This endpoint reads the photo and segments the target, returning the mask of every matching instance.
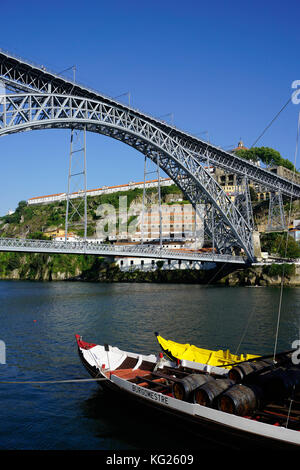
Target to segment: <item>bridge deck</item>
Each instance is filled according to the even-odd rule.
[[[51,71],[42,66],[31,63],[26,60],[14,56],[0,48],[0,79],[8,89],[30,93],[39,92],[44,93],[63,94],[100,100],[141,118],[148,122],[153,123],[169,135],[176,138],[180,144],[191,151],[199,161],[208,162],[215,166],[242,176],[247,176],[250,180],[262,185],[272,191],[280,190],[284,195],[300,198],[300,185],[295,181],[291,181],[275,174],[227,151],[202,140],[191,134],[150,115],[126,105],[111,97],[106,96],[99,92],[69,79]]]
[[[104,256],[112,256],[137,257],[146,258],[165,259],[184,260],[210,262],[223,263],[245,264],[249,263],[246,257],[228,255],[212,253],[190,252],[182,252],[179,250],[175,250],[151,246],[140,245],[128,246],[120,246],[101,243],[95,243],[80,241],[69,242],[59,241],[34,240],[30,239],[14,239],[0,238],[0,251],[4,252],[23,252],[61,254],[82,254]]]

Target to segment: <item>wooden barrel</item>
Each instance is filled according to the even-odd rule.
[[[235,383],[229,379],[217,379],[213,381],[210,381],[199,387],[193,391],[193,402],[205,406],[214,406],[217,397],[226,390],[230,388]]]
[[[262,393],[260,389],[253,386],[246,386],[242,384],[235,384],[221,395],[218,399],[218,409],[222,411],[240,416],[244,416],[251,413],[260,406]]]
[[[267,359],[265,360],[261,360],[248,362],[244,362],[236,366],[229,370],[228,377],[236,383],[243,382],[243,381],[256,373],[260,373],[273,367],[273,363],[271,359]]]
[[[300,390],[300,369],[295,367],[287,368],[280,367],[274,370],[261,374],[259,377],[258,383],[263,389],[266,396],[268,400],[284,398],[288,398],[292,394],[294,389],[296,391]]]
[[[173,383],[172,390],[174,397],[180,400],[189,400],[193,391],[194,390],[203,384],[209,381],[213,381],[215,380],[212,376],[203,374],[191,374],[180,380]]]

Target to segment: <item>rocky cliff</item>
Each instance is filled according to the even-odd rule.
[[[295,287],[300,286],[300,264],[290,264],[278,265],[274,264],[269,266],[257,266],[246,269],[234,271],[223,277],[219,282],[220,283],[227,286],[280,286],[282,281],[282,273],[283,275],[283,282],[284,286]]]
[[[52,281],[72,281],[76,280],[98,282],[161,282],[182,283],[215,284],[227,286],[280,286],[283,272],[284,286],[300,286],[300,264],[292,264],[261,266],[254,266],[246,269],[242,267],[234,268],[230,265],[225,265],[209,271],[191,270],[178,270],[166,271],[158,268],[154,271],[146,272],[140,271],[122,272],[111,259],[80,255],[55,255],[8,253],[0,253],[0,279]]]

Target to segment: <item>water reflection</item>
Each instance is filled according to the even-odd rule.
[[[279,288],[243,288],[205,287],[196,285],[132,284],[10,282],[2,281],[0,285],[0,339],[6,342],[6,365],[0,365],[0,380],[34,380],[63,379],[88,376],[78,358],[74,334],[79,333],[88,341],[112,344],[126,350],[147,353],[160,351],[153,332],[159,331],[161,335],[179,342],[190,343],[211,349],[228,348],[232,351],[266,354],[273,352],[278,311]],[[24,386],[0,384],[1,403],[0,449],[137,449],[144,448],[187,449],[198,448],[199,440],[194,433],[183,432],[184,424],[170,421],[167,417],[137,409],[102,393],[96,384],[79,385]],[[279,334],[278,350],[290,349],[293,341],[299,338],[299,323],[300,289],[296,288],[284,288]],[[201,446],[211,447],[209,442],[203,443],[203,437]]]

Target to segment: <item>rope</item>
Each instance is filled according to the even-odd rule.
[[[281,312],[283,292],[284,277],[285,269],[285,265],[283,264],[282,270],[281,283],[279,303],[276,331],[274,349],[273,361],[275,364],[275,358],[277,346],[279,332],[279,328]],[[296,165],[298,149],[299,138],[300,126],[300,111],[298,117],[298,121],[297,132],[295,152],[294,159],[294,165],[292,185],[293,186],[295,179]],[[288,221],[288,226],[289,228],[291,218],[292,206],[292,195],[290,198],[289,212]],[[288,240],[289,234],[287,229],[286,237],[285,250],[285,259],[287,254]]]
[[[225,267],[226,263],[223,263],[221,267],[212,277],[207,283],[204,287],[207,287],[216,277],[221,271],[224,267]]]
[[[251,318],[252,319],[254,312],[256,308],[256,306],[254,306],[250,315],[249,315],[247,323],[239,343],[235,352],[235,355],[237,355],[243,341],[247,332],[250,322]]]
[[[280,114],[286,107],[290,102],[292,98],[290,97],[289,99],[276,115],[274,117],[271,121],[262,132],[251,146],[250,148],[253,148],[256,144],[269,128],[277,118]]]
[[[265,128],[255,141],[251,146],[250,148],[253,148],[256,144],[270,127],[281,113],[287,106],[290,102],[292,98],[290,97],[288,100]],[[276,349],[277,345],[277,341],[279,325],[280,313],[282,301],[282,290],[283,286],[284,270],[284,266],[283,268],[283,273],[281,281],[281,290],[279,306],[279,310],[277,328],[275,344],[273,361],[275,362]],[[250,316],[249,316],[247,324],[244,333],[240,342],[238,346],[237,351],[238,351],[241,345],[249,325],[251,319],[253,314],[253,310]],[[295,176],[296,158],[298,144],[299,126],[299,122],[298,124],[298,129],[297,140],[295,158],[294,170],[294,174]],[[286,251],[287,249],[287,240],[286,242]],[[281,245],[281,240],[280,243]]]
[[[0,381],[0,384],[49,384],[68,383],[76,383],[85,382],[102,381],[109,380],[106,378],[94,378],[92,379],[77,379],[57,380],[37,381]]]
[[[295,391],[295,384],[293,387],[292,397],[290,398],[290,402],[288,412],[286,424],[286,428],[288,427],[288,423],[290,418],[291,411],[293,399]]]

